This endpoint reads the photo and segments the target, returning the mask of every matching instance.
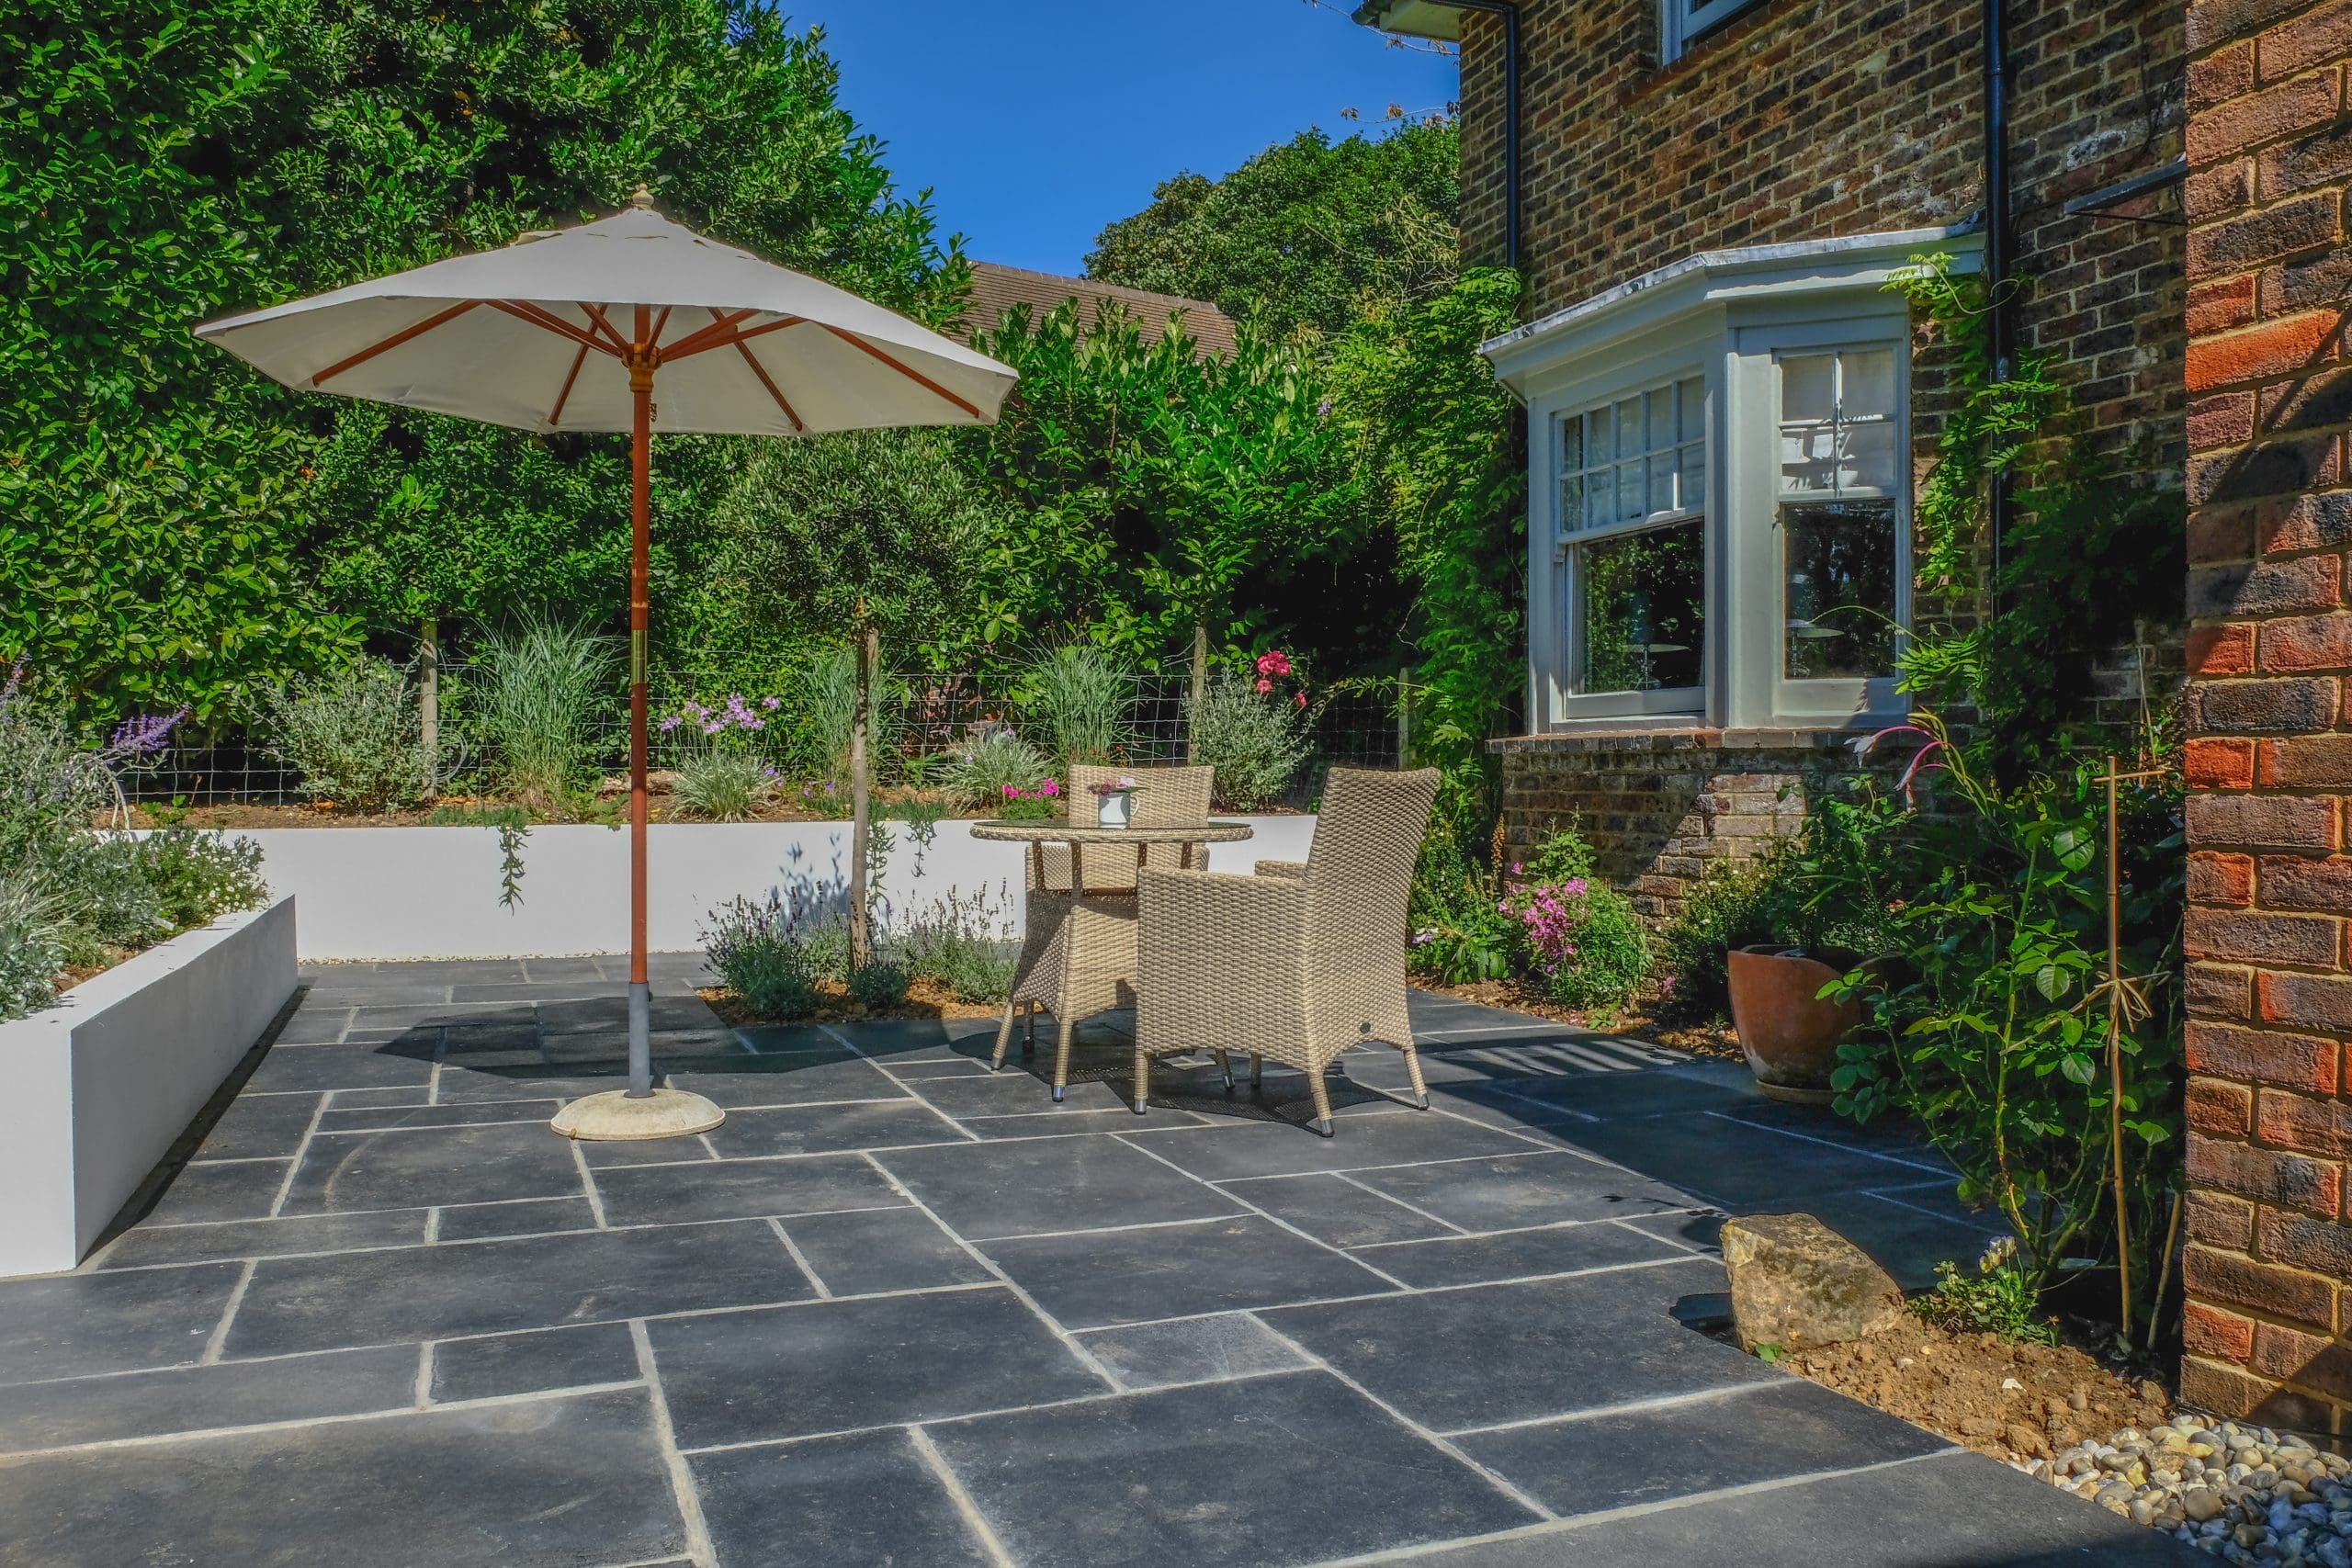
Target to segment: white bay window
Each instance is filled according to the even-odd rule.
[[[1904,305],[1882,287],[1891,273],[1929,248],[1954,250],[1963,268],[1972,262],[1967,237],[1939,231],[1710,254],[1647,276],[1485,345],[1501,378],[1528,401],[1531,429],[1529,728],[1842,728],[1873,725],[1903,711],[1893,680],[1910,607],[1909,327]]]

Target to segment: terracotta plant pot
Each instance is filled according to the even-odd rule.
[[[1731,950],[1726,955],[1731,1009],[1736,1034],[1761,1091],[1768,1098],[1802,1103],[1826,1104],[1834,1098],[1829,1077],[1837,1064],[1837,1046],[1862,1016],[1859,1002],[1823,999],[1817,993],[1855,966],[1859,956],[1834,949],[1819,950],[1817,955],[1772,943]]]

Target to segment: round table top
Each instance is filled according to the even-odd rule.
[[[1254,830],[1249,823],[1232,820],[1211,820],[1198,823],[1152,827],[1135,826],[1117,829],[1075,826],[1064,821],[1018,822],[982,821],[971,824],[971,836],[977,839],[1023,842],[1114,843],[1150,844],[1226,842],[1251,839]]]

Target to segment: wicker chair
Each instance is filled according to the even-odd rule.
[[[1025,863],[1025,936],[992,1059],[992,1069],[1002,1068],[1017,1012],[1026,1008],[1023,1053],[1034,1050],[1036,1010],[1049,1010],[1059,1023],[1052,1096],[1057,1102],[1065,1097],[1072,1031],[1078,1021],[1097,1012],[1135,1003],[1136,878],[1142,865],[1183,867],[1191,865],[1192,846],[1139,846],[1034,844]],[[1096,826],[1100,803],[1094,785],[1127,774],[1144,785],[1134,803],[1136,826],[1182,826],[1208,819],[1215,771],[1209,767],[1114,768],[1072,767],[1068,800],[1072,826]]]
[[[1405,955],[1410,883],[1439,781],[1435,770],[1398,773],[1334,769],[1329,774],[1308,860],[1304,863],[1259,861],[1254,876],[1148,868],[1140,874],[1134,1110],[1146,1111],[1151,1058],[1199,1050],[1216,1055],[1231,1088],[1230,1055],[1250,1054],[1254,1085],[1264,1058],[1297,1067],[1308,1075],[1318,1133],[1334,1134],[1325,1069],[1351,1045],[1378,1040],[1404,1053],[1417,1101],[1426,1110],[1428,1098],[1408,1017]]]

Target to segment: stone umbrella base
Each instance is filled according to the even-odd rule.
[[[672,1089],[657,1089],[640,1098],[617,1089],[588,1096],[564,1105],[550,1122],[553,1131],[573,1139],[594,1141],[643,1141],[692,1135],[714,1129],[724,1122],[726,1113],[712,1101],[697,1094]]]

